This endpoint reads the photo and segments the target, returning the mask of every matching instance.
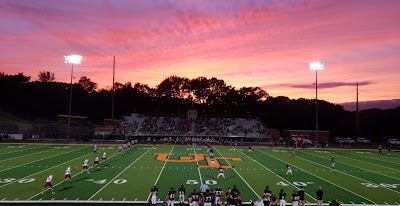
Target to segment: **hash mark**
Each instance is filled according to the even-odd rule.
[[[8,198],[4,198],[0,201],[3,201],[7,199]]]
[[[20,198],[16,198],[14,201],[18,200]]]
[[[350,201],[350,203],[354,204],[354,202]]]
[[[64,198],[65,201],[67,198]]]
[[[78,198],[74,201],[78,201],[80,199]]]
[[[44,198],[40,198],[39,201],[40,201]]]
[[[111,201],[114,201],[114,198],[112,198]]]
[[[125,201],[127,199],[125,198],[122,200]]]
[[[54,198],[50,199],[52,200],[56,199]]]

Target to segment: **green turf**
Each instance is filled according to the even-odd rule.
[[[177,190],[182,183],[185,187],[187,194],[199,188],[202,181],[206,181],[212,189],[218,185],[225,191],[230,187],[237,186],[244,202],[253,201],[262,194],[265,186],[269,185],[274,195],[284,188],[288,196],[302,185],[306,192],[306,202],[315,203],[315,193],[319,186],[323,188],[325,202],[338,198],[344,203],[367,204],[400,204],[400,167],[399,154],[393,152],[390,158],[385,154],[378,154],[376,150],[336,150],[298,149],[295,156],[290,148],[255,148],[251,154],[247,148],[222,147],[218,146],[213,148],[217,162],[223,166],[233,165],[232,169],[225,169],[226,179],[217,179],[217,168],[200,168],[208,165],[206,159],[197,161],[194,157],[208,158],[208,155],[203,146],[136,146],[121,154],[117,153],[117,145],[109,146],[99,146],[97,154],[93,155],[93,145],[11,145],[1,144],[0,149],[0,201],[15,200],[75,200],[130,201],[148,201],[150,188],[156,184],[159,190],[158,200],[163,201],[169,189],[173,187]],[[40,193],[46,178],[50,174],[54,175],[55,195],[47,190],[44,195]],[[91,167],[95,156],[101,157],[104,150],[109,158],[98,166]],[[72,169],[73,182],[63,182],[64,171],[69,165]],[[90,163],[90,174],[81,171],[81,164],[87,158]],[[285,166],[288,162],[293,168],[293,175],[286,177]],[[167,161],[156,160],[163,154],[170,154]],[[336,161],[335,170],[331,170],[331,159],[332,155]],[[186,158],[190,160],[183,162],[180,158]],[[228,159],[237,157],[236,161]]]

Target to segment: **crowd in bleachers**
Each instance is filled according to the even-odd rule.
[[[122,119],[123,130],[123,134],[129,135],[138,134],[139,136],[148,135],[194,136],[225,137],[262,137],[267,135],[267,130],[262,123],[258,119],[250,118],[235,118],[213,117],[198,117],[193,119],[184,117],[168,116],[159,117],[146,115],[138,115],[136,114]]]

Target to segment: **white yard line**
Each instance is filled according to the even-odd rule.
[[[196,149],[193,145],[194,154],[195,152],[196,163],[199,175],[201,184],[203,183],[203,182],[200,170],[197,157],[196,153]]]
[[[28,148],[20,150],[12,151],[5,153],[0,153],[0,155],[3,155],[12,153],[19,152],[23,151],[36,149],[44,147],[49,147],[49,145],[43,145],[45,146],[38,147]]]
[[[395,179],[400,181],[400,179],[386,175],[382,173],[380,173],[373,171],[369,170],[353,165],[347,164],[349,163],[339,162],[340,164],[344,164],[350,166],[358,168],[365,171],[374,173],[380,175],[390,178]],[[312,154],[311,155],[325,159],[330,160],[330,159],[323,156]],[[348,158],[348,159],[355,160],[357,159]],[[378,165],[372,164],[376,166],[381,166],[379,165]],[[309,153],[301,152],[307,154]],[[344,156],[339,156],[342,157]],[[348,157],[343,157],[346,158]],[[365,161],[360,161],[363,162]],[[365,163],[367,163],[366,161]]]
[[[255,191],[245,180],[237,171],[233,166],[232,168],[236,173],[243,181],[252,191],[256,196],[257,198],[254,199],[258,199],[259,196]],[[224,158],[224,157],[214,146],[213,148],[222,156],[220,157]],[[231,166],[232,166],[229,162],[225,159],[226,162]],[[248,198],[250,198],[249,196]]]
[[[280,176],[265,166],[249,156],[243,153],[243,152],[239,150],[237,150],[241,153],[250,159],[251,159],[255,162],[259,164],[259,165],[263,167],[267,170],[274,174],[278,177],[282,179],[284,181],[293,186],[294,188],[299,189],[298,187],[294,185],[290,182],[284,178]],[[304,193],[314,200],[317,201],[314,197],[307,193]]]
[[[37,193],[37,194],[33,196],[26,200],[30,200],[35,197],[41,194],[43,192],[41,192]],[[60,182],[54,185],[53,188],[63,183],[65,181],[60,181]],[[84,172],[85,171],[80,171],[82,172],[77,173],[71,177],[74,177]],[[119,154],[118,151],[117,153],[113,155],[109,158],[107,159],[110,159],[115,156]],[[46,191],[51,188],[48,188],[44,191]],[[91,166],[88,168],[93,168],[93,166]]]
[[[303,168],[297,167],[298,169],[303,171],[322,180],[327,182],[340,188],[347,191],[364,199],[369,201],[370,202],[374,204],[378,204],[373,201],[358,194],[345,188],[338,185],[332,182],[318,176],[314,174],[302,169]],[[273,158],[285,163],[287,163],[271,155],[260,150],[256,149],[258,151]]]
[[[32,155],[37,154],[38,154],[54,150],[57,150],[54,148],[49,150],[39,151],[37,152],[24,155],[11,158],[2,160],[0,160],[0,162],[6,161],[19,158]]]
[[[12,167],[2,170],[0,170],[0,173],[4,171],[5,171],[15,168],[30,164],[36,162],[47,159],[61,155],[76,151],[80,150],[81,149],[88,148],[86,147],[82,148],[79,148],[79,149],[68,152],[64,152],[60,154],[55,155],[47,157],[47,158],[40,159],[30,162],[28,162],[24,164],[19,165]]]
[[[364,181],[368,183],[373,183],[369,181],[356,176],[350,174],[345,172],[343,172],[339,170],[334,170],[337,172],[347,175],[360,180]],[[324,165],[308,160],[303,158],[299,156],[296,157],[304,160],[305,160],[314,164],[320,165],[320,166],[330,169],[330,168]],[[386,187],[383,187],[383,188],[396,193],[400,193],[400,192],[396,191]]]
[[[167,158],[167,159],[164,164],[154,184],[155,185],[157,184],[160,177],[164,169],[166,164],[168,161],[169,157],[170,157],[175,146],[173,146]],[[146,201],[147,204],[150,198],[151,194],[152,193],[149,193],[149,195]]]
[[[46,169],[42,170],[38,172],[24,177],[19,179],[6,184],[0,186],[0,188],[16,182],[19,180],[21,180],[35,175],[48,170],[59,166],[75,160],[84,157],[82,156],[86,156],[91,154],[93,153],[90,153],[83,155],[74,159],[62,163]]]
[[[90,200],[100,192],[107,186],[111,183],[125,171],[132,165],[137,161],[143,157],[148,151],[151,151],[154,146],[153,146],[144,153],[140,156],[127,167],[118,174],[111,180],[105,185],[101,188],[94,194],[87,200]]]

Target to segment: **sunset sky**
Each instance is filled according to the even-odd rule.
[[[356,97],[356,82],[360,83],[360,101],[400,99],[400,0],[304,0],[235,1],[231,0],[184,0],[168,1],[147,0],[143,1],[133,0],[9,0],[0,0],[0,72],[11,74],[22,72],[36,80],[39,71],[47,70],[55,73],[56,81],[68,82],[72,65],[64,64],[64,54],[79,54],[83,56],[82,64],[74,67],[75,82],[82,76],[86,76],[98,83],[101,88],[112,85],[112,58],[116,55],[116,81],[148,84],[153,87],[170,75],[192,78],[203,76],[208,78],[216,77],[235,87],[252,86],[260,86],[272,96],[287,96],[291,98],[315,98],[315,72],[309,70],[309,63],[313,61],[325,62],[325,70],[318,72],[319,98],[335,103],[352,102]]]

